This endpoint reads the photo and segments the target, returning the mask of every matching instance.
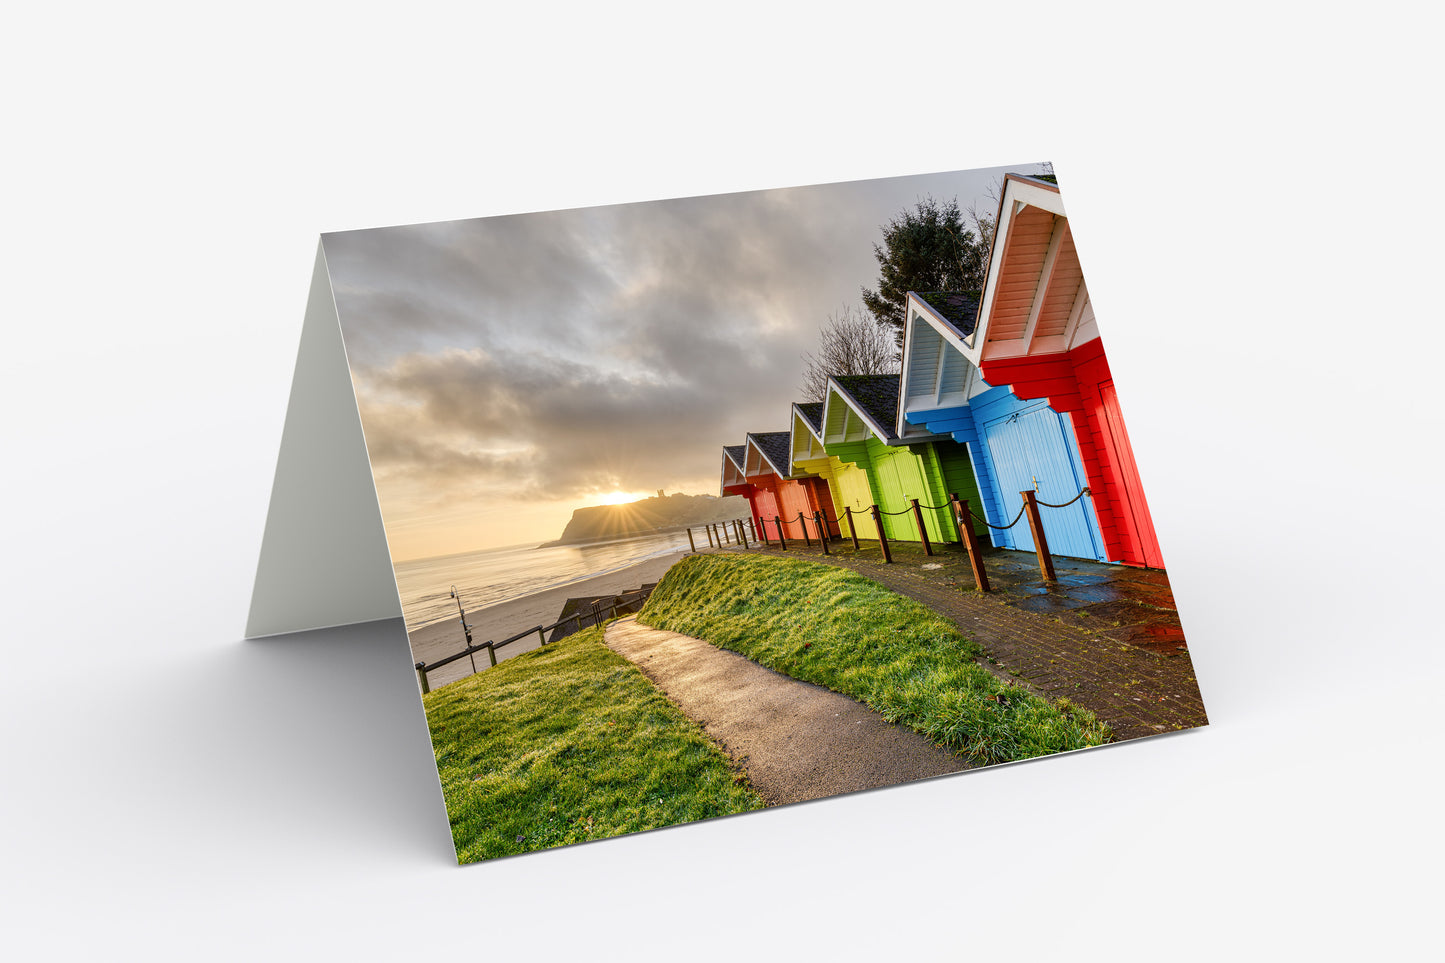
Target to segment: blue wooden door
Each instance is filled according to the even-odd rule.
[[[1005,512],[1004,523],[1011,522],[1022,506],[1022,490],[1034,489],[1040,502],[1061,504],[1074,498],[1085,483],[1082,468],[1072,454],[1063,417],[1042,403],[984,423],[983,430]],[[1091,520],[1086,497],[1065,508],[1039,508],[1051,554],[1103,560],[1102,546]],[[1026,517],[1010,530],[1014,548],[1031,551],[1035,547]]]

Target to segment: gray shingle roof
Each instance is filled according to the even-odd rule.
[[[813,402],[811,403],[797,403],[795,406],[815,431],[821,433],[822,427],[822,418],[824,406],[823,402]]]
[[[780,472],[786,474],[790,467],[790,432],[749,433],[749,437]]]
[[[925,301],[957,330],[961,337],[965,338],[971,335],[976,327],[979,310],[979,292],[918,292],[919,296]]]
[[[871,417],[884,432],[883,441],[891,440],[897,437],[892,427],[896,419],[899,394],[900,374],[887,374],[883,375],[854,375],[836,376],[832,379],[857,405]]]
[[[725,453],[739,469],[741,471],[745,465],[746,445],[725,446],[722,447]]]

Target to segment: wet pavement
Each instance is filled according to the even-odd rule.
[[[886,565],[876,542],[863,542],[857,551],[847,538],[831,542],[826,557],[818,543],[789,542],[785,551],[775,545],[748,550],[848,567],[951,618],[964,634],[979,643],[988,654],[982,664],[1001,677],[1021,681],[1046,699],[1066,698],[1089,709],[1111,725],[1115,742],[1208,724],[1166,572],[1054,556],[1055,581],[1044,581],[1034,553],[989,548],[983,554],[991,592],[979,593],[965,552],[957,545],[935,546],[931,557],[916,543],[890,543],[893,562]]]
[[[991,587],[1002,602],[1028,612],[1049,616],[1119,642],[1134,645],[1167,657],[1187,652],[1187,645],[1166,572],[1054,556],[1056,582],[1044,582],[1034,553],[994,549],[985,553],[985,564]],[[971,588],[974,579],[959,551],[948,547],[929,560],[918,550],[919,566],[938,561],[945,552],[956,553],[964,570],[962,577],[951,574],[955,582]]]

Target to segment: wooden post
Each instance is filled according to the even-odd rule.
[[[849,531],[854,545],[855,551],[860,551],[860,546],[856,531],[856,525],[853,521],[851,515],[851,506],[845,506],[845,517],[848,523]]]
[[[886,563],[892,563],[891,554],[881,518],[879,507],[876,504],[871,506],[871,511],[876,528],[883,556]]]
[[[497,665],[497,660],[495,654],[495,648],[490,640],[486,645],[487,645],[491,666],[494,667]]]
[[[811,547],[812,543],[806,527],[806,522],[804,514],[800,511],[798,517],[805,541],[808,547]]]
[[[734,520],[735,529],[737,530],[740,542],[745,549],[750,547],[744,524],[739,520]]]
[[[960,500],[956,494],[949,496],[954,506],[955,518],[979,591],[986,593],[990,591],[987,575],[984,565],[979,544],[969,516],[968,501]]]
[[[687,527],[686,531],[690,546],[691,553],[696,553],[697,549],[692,535],[691,527]]]
[[[964,545],[965,543],[962,531],[962,521],[957,506],[960,500],[956,493],[949,493],[949,501],[950,509],[955,525],[955,533],[960,544]]]
[[[424,662],[419,662],[414,665],[419,678],[422,695],[430,692],[426,668]]]
[[[766,526],[758,524],[757,519],[750,519],[753,525],[754,539],[760,540],[766,545],[770,545],[771,543],[766,531]]]
[[[546,638],[543,629],[540,625],[538,628],[539,640],[539,645],[545,648],[546,642]]]
[[[714,547],[713,546],[713,539],[711,530],[710,526],[705,524],[703,527],[708,538],[708,543],[710,548]]]
[[[775,524],[777,528],[780,548],[785,551],[787,547],[785,534],[780,516],[775,516]]]
[[[823,517],[821,511],[816,511],[814,519],[819,531],[820,544],[825,555],[830,554],[827,536],[824,526]]]
[[[1029,523],[1035,546],[1041,572],[1046,581],[1055,581],[1056,577],[1051,555],[1049,551],[1039,511],[1035,491],[1029,490],[1020,493],[1024,500]]]
[[[926,555],[931,556],[934,554],[927,534],[918,499],[911,499],[911,505],[921,540]]]

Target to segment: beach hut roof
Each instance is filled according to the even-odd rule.
[[[798,463],[826,456],[823,440],[822,430],[824,406],[823,402],[793,403],[789,442],[790,468],[794,474],[806,473],[811,474],[808,470],[800,468]]]
[[[746,445],[728,446],[723,446],[724,457],[721,464],[721,481],[719,495],[726,496],[737,492],[738,486],[746,486]]]
[[[786,431],[779,432],[749,433],[747,437],[749,444],[753,446],[766,461],[771,470],[780,478],[789,478],[790,459],[789,454],[790,432]]]
[[[900,375],[895,374],[881,375],[843,375],[830,377],[829,383],[851,408],[865,419],[881,440],[888,442],[896,439],[897,435],[892,426],[895,420],[899,393]]]
[[[820,434],[822,427],[822,421],[824,406],[824,402],[810,402],[808,403],[795,403],[793,406],[795,410],[805,421],[815,434]]]
[[[951,327],[959,338],[967,338],[974,332],[977,323],[979,307],[979,292],[927,292],[921,293],[907,292],[929,305],[937,317]]]
[[[963,405],[974,395],[988,388],[977,369],[976,356],[967,341],[977,317],[977,299],[969,294],[921,294],[909,291],[906,300],[900,395],[894,426],[899,435],[910,435],[915,429],[906,420],[907,412]],[[939,310],[939,303],[952,312],[952,319]],[[965,327],[960,327],[960,318],[970,318]]]

